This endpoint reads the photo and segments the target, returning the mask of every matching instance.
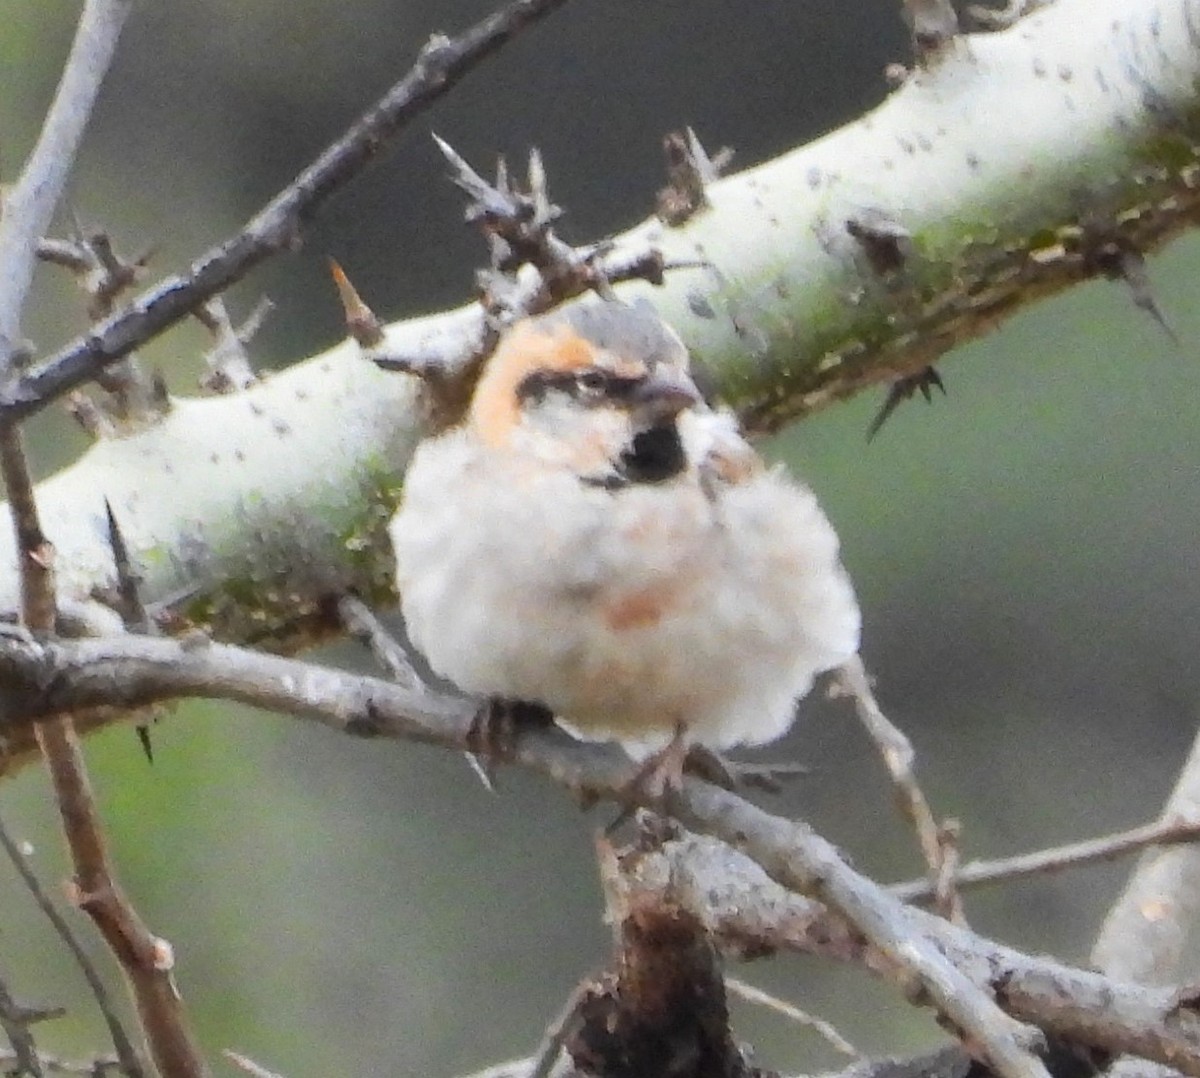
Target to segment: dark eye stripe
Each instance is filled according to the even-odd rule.
[[[584,404],[622,403],[630,399],[635,389],[644,379],[619,375],[600,367],[587,367],[575,371],[539,370],[530,373],[517,386],[516,394],[519,403],[543,401],[548,392],[555,391],[563,393]]]

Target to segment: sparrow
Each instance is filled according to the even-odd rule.
[[[408,467],[400,505],[389,526],[403,617],[411,640],[435,672],[471,695],[541,705],[578,738],[619,742],[638,761],[678,744],[717,751],[774,740],[790,728],[797,700],[808,692],[815,676],[848,660],[859,649],[860,615],[852,585],[840,561],[838,537],[811,492],[778,466],[768,467],[743,437],[731,412],[707,405],[690,373],[687,349],[646,301],[630,305],[609,298],[519,322],[506,332],[479,377],[463,422],[420,443]]]

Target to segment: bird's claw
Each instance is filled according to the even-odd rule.
[[[553,715],[545,706],[538,703],[492,697],[482,701],[473,718],[467,737],[467,758],[483,784],[490,790],[494,789],[495,765],[513,756],[521,728],[548,726],[553,723]]]

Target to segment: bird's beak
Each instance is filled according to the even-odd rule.
[[[672,419],[682,411],[701,403],[702,396],[692,380],[685,372],[673,367],[665,366],[656,369],[637,385],[632,395],[632,415],[639,426],[652,426],[664,420]]]

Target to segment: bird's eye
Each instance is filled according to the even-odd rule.
[[[594,369],[581,371],[577,376],[576,381],[579,388],[585,393],[592,396],[598,395],[604,391],[607,385],[607,379],[603,373]]]

